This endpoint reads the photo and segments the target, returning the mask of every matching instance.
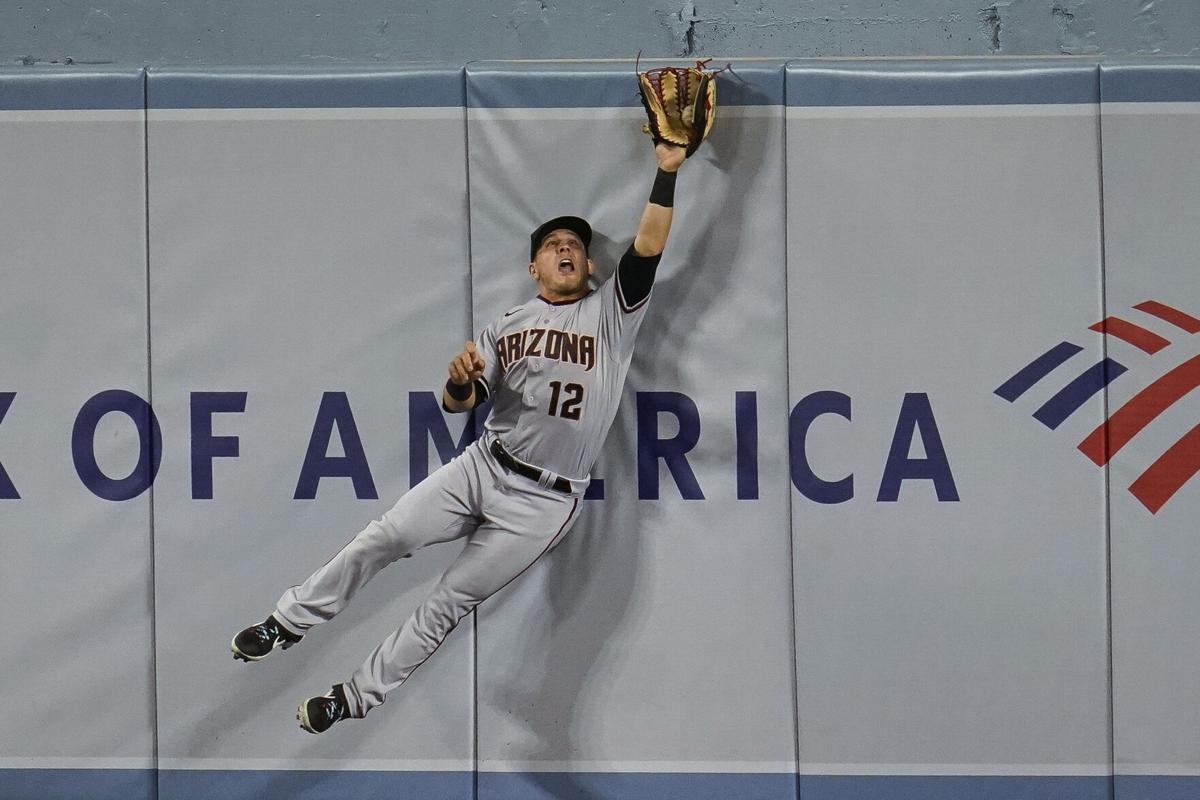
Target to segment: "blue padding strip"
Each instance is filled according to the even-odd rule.
[[[473,800],[474,775],[470,772],[364,771],[252,770],[243,771],[205,770],[162,770],[160,774],[159,788],[161,797],[173,800],[237,800],[393,800],[397,798],[419,798],[423,800]]]
[[[648,800],[796,800],[796,776],[792,774],[657,773],[557,773],[478,773],[478,800],[565,800],[569,798],[587,798],[591,800],[627,799]]]
[[[1115,800],[1195,800],[1200,797],[1200,776],[1119,776],[1115,777]]]
[[[462,67],[416,67],[409,69],[399,68],[318,72],[298,70],[286,70],[150,69],[148,77],[148,106],[155,109],[226,108],[356,108],[461,107],[464,101]]]
[[[538,72],[528,71],[513,73],[493,71],[477,73],[467,68],[467,102],[469,108],[523,108],[634,107],[641,106],[636,81],[631,71],[623,75],[567,72],[550,68]]]
[[[1101,72],[1102,98],[1104,102],[1200,102],[1200,63],[1167,65],[1102,65]]]
[[[470,108],[586,108],[641,107],[633,60],[625,64],[584,65],[568,64],[472,64],[467,67],[467,101]],[[733,69],[722,72],[717,76],[717,112],[723,106],[748,106],[779,105],[783,103],[783,62],[765,64],[733,65]],[[662,65],[657,62],[641,62],[641,70]],[[709,68],[719,68],[725,65],[712,62]]]
[[[1110,800],[1111,779],[1106,776],[1039,776],[1035,777],[1013,776],[813,776],[805,775],[800,777],[800,795],[803,800]]]
[[[323,800],[379,800],[407,796],[424,800],[475,800],[472,772],[167,770],[77,769],[0,769],[0,797],[8,800],[150,800],[157,797],[185,800],[219,798]],[[558,800],[562,798],[687,800],[796,800],[797,776],[786,774],[606,773],[478,773],[478,800]],[[1113,779],[1103,776],[844,776],[800,775],[799,786],[802,800],[1070,800],[1108,800]],[[1200,796],[1200,777],[1152,776],[1115,776],[1116,800],[1194,800]]]
[[[0,769],[0,799],[13,800],[153,800],[156,796],[156,770],[96,769]]]
[[[136,110],[144,108],[144,70],[83,72],[74,70],[29,68],[18,71],[0,70],[0,110]]]
[[[1099,102],[1099,85],[1097,65],[1059,65],[1026,63],[936,62],[915,63],[906,61],[895,63],[881,62],[842,65],[792,64],[787,67],[787,105],[799,107],[903,106],[924,105],[1085,104]]]

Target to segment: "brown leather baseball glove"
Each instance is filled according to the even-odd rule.
[[[638,72],[640,95],[648,116],[648,122],[642,129],[652,136],[655,143],[664,142],[686,148],[687,157],[692,155],[707,136],[713,125],[716,107],[716,89],[715,72],[705,69],[708,61],[697,61],[696,67],[664,67]]]

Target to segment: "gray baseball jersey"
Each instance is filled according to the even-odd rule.
[[[579,300],[553,303],[539,296],[505,313],[481,331],[476,346],[485,363],[483,386],[494,403],[484,428],[499,437],[507,451],[521,460],[573,480],[586,481],[614,419],[634,349],[634,340],[646,313],[650,287],[659,257],[643,258],[627,251],[614,275],[594,291]]]

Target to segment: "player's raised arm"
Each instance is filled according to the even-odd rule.
[[[647,301],[653,285],[657,268],[666,244],[672,223],[676,174],[686,157],[686,150],[682,147],[659,142],[654,148],[658,167],[649,200],[645,206],[634,241],[619,262],[616,276],[617,298],[623,311],[628,313],[638,309]]]
[[[468,341],[463,348],[448,364],[449,377],[443,391],[442,402],[445,409],[453,413],[471,411],[477,404],[477,393],[476,382],[484,375],[485,363],[478,353],[474,342]]]
[[[644,209],[633,245],[634,254],[644,257],[658,256],[664,251],[672,223],[676,174],[686,158],[686,148],[659,142],[654,148],[658,167],[649,200]]]

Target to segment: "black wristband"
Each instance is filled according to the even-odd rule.
[[[474,383],[458,384],[451,380],[447,380],[445,388],[447,395],[458,402],[464,402],[471,398]]]
[[[664,171],[660,168],[657,172],[648,202],[664,207],[671,208],[674,203],[674,196],[677,173]]]

